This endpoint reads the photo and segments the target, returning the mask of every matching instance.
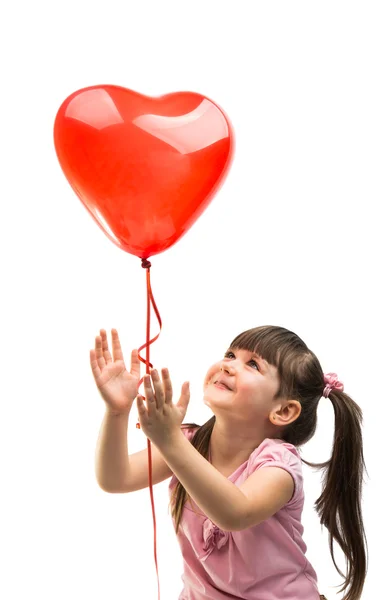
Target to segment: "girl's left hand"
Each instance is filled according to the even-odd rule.
[[[141,428],[150,441],[159,447],[160,445],[171,441],[171,439],[175,432],[178,432],[186,414],[190,398],[189,382],[185,382],[182,386],[181,396],[175,407],[172,402],[172,386],[168,369],[162,369],[163,385],[156,369],[152,369],[149,375],[145,375],[143,381],[144,385],[147,408],[145,408],[142,395],[137,395],[137,404]],[[154,386],[154,391],[151,382],[151,378]]]

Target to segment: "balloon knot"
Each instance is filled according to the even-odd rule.
[[[146,259],[143,259],[142,257],[142,268],[147,268],[148,270],[151,266],[151,262]]]

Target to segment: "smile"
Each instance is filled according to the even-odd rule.
[[[217,383],[215,383],[214,386],[220,389],[228,391],[232,391],[230,389],[223,384]]]

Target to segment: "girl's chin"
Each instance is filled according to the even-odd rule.
[[[214,405],[219,405],[222,401],[224,405],[228,401],[230,397],[228,390],[226,395],[223,390],[216,390],[216,392],[214,393],[206,394],[203,398],[203,403],[209,406],[213,404]]]

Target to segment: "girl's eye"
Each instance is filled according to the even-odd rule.
[[[229,351],[225,353],[225,358],[230,358],[230,355],[234,357],[234,356],[233,352]],[[259,367],[257,363],[254,359],[251,359],[249,362],[254,364],[259,371]]]

